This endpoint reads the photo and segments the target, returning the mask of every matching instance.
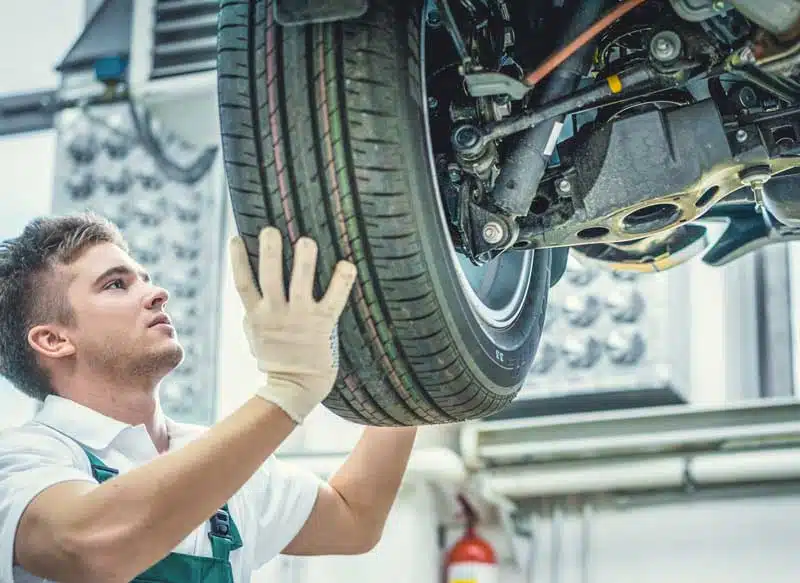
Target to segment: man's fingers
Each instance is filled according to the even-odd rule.
[[[286,302],[286,296],[284,291],[282,253],[282,233],[275,227],[266,227],[260,231],[259,240],[259,281],[262,294],[269,302],[271,306],[280,306]]]
[[[313,288],[318,252],[317,244],[311,239],[307,237],[302,237],[296,243],[294,249],[293,266],[291,278],[289,286],[289,300],[291,303],[300,302],[309,302],[313,300]]]
[[[249,261],[247,250],[243,241],[240,237],[232,237],[229,242],[229,251],[232,271],[235,287],[244,306],[245,310],[249,311],[254,308],[257,303],[261,298],[260,294],[255,284]]]
[[[354,282],[357,274],[357,268],[352,263],[345,261],[339,261],[336,266],[329,285],[324,297],[320,300],[320,304],[326,312],[338,318],[346,305]]]

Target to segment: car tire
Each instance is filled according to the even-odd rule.
[[[483,269],[481,295],[464,285],[467,269],[457,260],[442,210],[427,133],[425,88],[420,81],[422,1],[371,0],[369,12],[357,20],[283,28],[275,22],[273,0],[222,1],[218,26],[218,94],[224,158],[230,198],[238,231],[245,241],[256,271],[259,231],[266,225],[278,226],[285,237],[285,264],[291,265],[291,246],[301,235],[313,238],[319,245],[317,295],[325,289],[337,260],[348,259],[358,267],[358,276],[339,326],[341,369],[338,382],[323,404],[340,417],[361,424],[384,426],[441,424],[481,418],[503,410],[519,392],[536,354],[544,322],[550,279],[551,251],[509,251]],[[515,294],[505,309],[491,294],[508,296],[512,287]]]

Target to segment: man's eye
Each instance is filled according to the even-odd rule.
[[[124,281],[121,279],[115,279],[107,284],[104,288],[105,289],[124,289]]]

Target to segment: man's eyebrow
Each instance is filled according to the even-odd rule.
[[[94,285],[97,285],[104,280],[110,277],[115,276],[129,275],[136,273],[146,282],[151,281],[150,275],[144,270],[136,272],[128,266],[118,265],[105,270],[102,274],[95,279]]]

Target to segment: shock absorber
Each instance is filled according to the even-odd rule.
[[[518,143],[503,164],[492,194],[493,201],[499,208],[513,216],[526,216],[536,194],[538,185],[549,163],[562,127],[565,115],[560,115],[523,132]],[[594,44],[588,43],[577,50],[551,73],[545,81],[546,85],[541,97],[543,104],[568,95],[575,90],[590,61]],[[605,0],[573,0],[571,8],[573,15],[563,37],[563,45],[576,38],[593,24],[604,8]]]

